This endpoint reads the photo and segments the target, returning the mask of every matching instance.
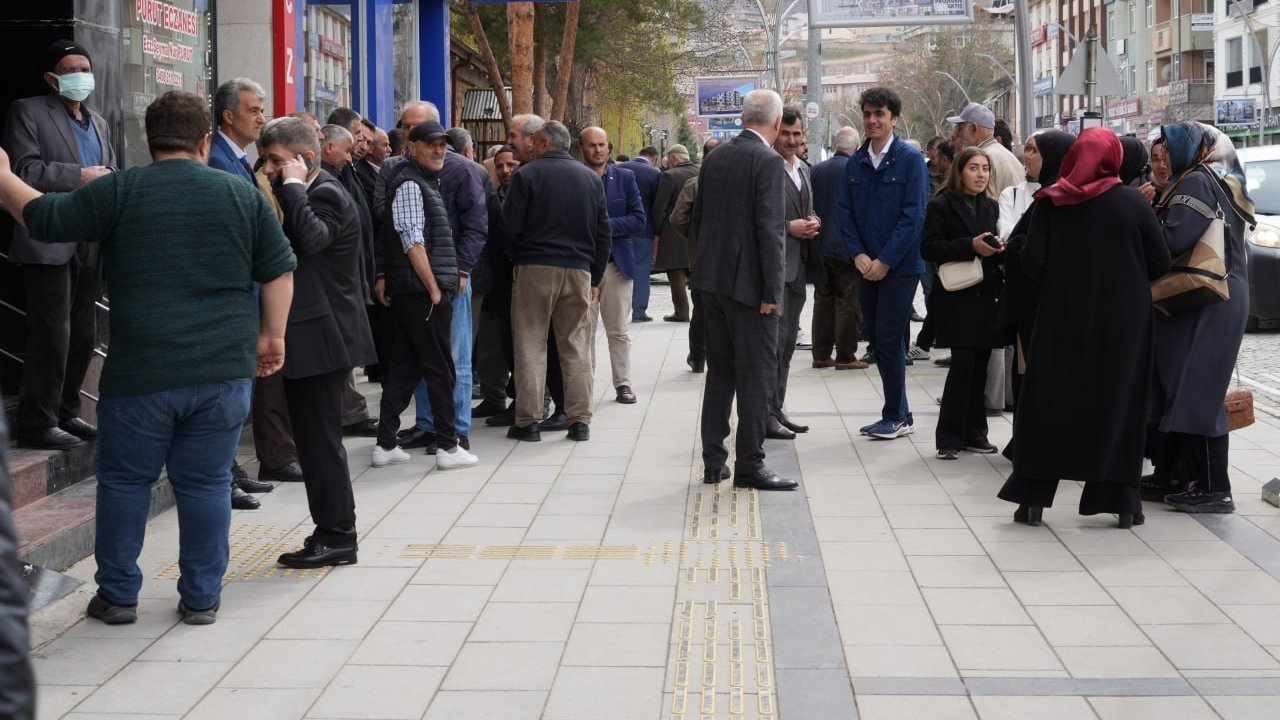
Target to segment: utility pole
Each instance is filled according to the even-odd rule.
[[[1019,111],[1021,131],[1021,142],[1025,143],[1034,132],[1033,87],[1030,36],[1030,24],[1028,0],[1014,0],[1016,54],[1018,82],[1018,97],[1020,101]]]
[[[808,15],[807,70],[807,99],[809,103],[816,103],[819,110],[815,113],[809,112],[807,127],[807,142],[812,151],[820,150],[824,136],[822,132],[823,120],[821,110],[823,100],[821,52],[822,54],[821,30],[814,27],[812,9],[815,0],[807,0],[806,7]]]

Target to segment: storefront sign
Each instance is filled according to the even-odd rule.
[[[1048,41],[1047,26],[1042,24],[1032,30],[1030,40],[1031,47],[1036,47],[1041,44],[1042,44]]]
[[[1053,91],[1054,83],[1054,79],[1052,75],[1036,79],[1033,84],[1034,90],[1034,95],[1039,96],[1050,95]]]
[[[1136,116],[1141,114],[1141,102],[1139,98],[1131,98],[1111,103],[1106,106],[1106,115],[1110,118],[1124,118]]]
[[[973,22],[972,3],[965,0],[934,0],[930,2],[873,3],[853,2],[846,0],[809,0],[809,13],[812,26],[829,28],[867,26],[929,25],[967,23]]]
[[[694,78],[697,107],[697,114],[701,116],[736,116],[741,114],[743,100],[746,94],[758,88],[756,76],[714,76]]]
[[[300,60],[296,57],[297,29],[297,17],[295,0],[273,0],[273,38],[274,44],[273,73],[274,89],[273,107],[275,116],[283,116],[296,111],[298,107],[295,77]]]
[[[1220,100],[1215,103],[1215,124],[1225,130],[1236,130],[1244,128],[1257,128],[1258,118],[1256,106],[1257,102],[1255,98],[1240,98],[1229,100]]]
[[[1192,31],[1205,31],[1212,32],[1214,28],[1214,13],[1197,13],[1191,15],[1190,27]]]
[[[154,37],[150,35],[143,35],[143,53],[159,61],[189,63],[193,61],[195,53],[194,47]]]
[[[344,61],[347,59],[346,50],[344,45],[336,41],[320,35],[319,40],[319,49],[321,53]]]
[[[161,28],[185,35],[193,39],[198,37],[200,33],[200,13],[180,8],[171,3],[158,0],[135,0],[135,18],[148,28]]]

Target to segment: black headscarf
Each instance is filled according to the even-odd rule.
[[[1122,146],[1123,156],[1119,172],[1119,176],[1123,184],[1129,185],[1141,178],[1148,165],[1148,155],[1144,143],[1134,137],[1121,137],[1120,141]]]
[[[1035,134],[1033,137],[1042,160],[1038,181],[1041,187],[1047,187],[1057,182],[1062,163],[1067,153],[1075,141],[1075,136],[1067,132],[1056,130],[1048,130]]]

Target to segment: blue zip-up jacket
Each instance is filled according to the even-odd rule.
[[[923,274],[926,267],[919,251],[925,211],[928,200],[929,179],[923,155],[896,136],[877,170],[871,162],[869,150],[870,140],[865,141],[849,160],[846,166],[844,185],[838,197],[838,207],[841,218],[841,230],[851,259],[863,253],[889,266],[889,277],[903,277]]]

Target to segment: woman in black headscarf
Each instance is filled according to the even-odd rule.
[[[1139,188],[1147,182],[1149,173],[1148,156],[1145,144],[1136,137],[1120,137],[1123,154],[1122,162],[1119,171],[1119,176],[1122,183],[1130,187]]]

